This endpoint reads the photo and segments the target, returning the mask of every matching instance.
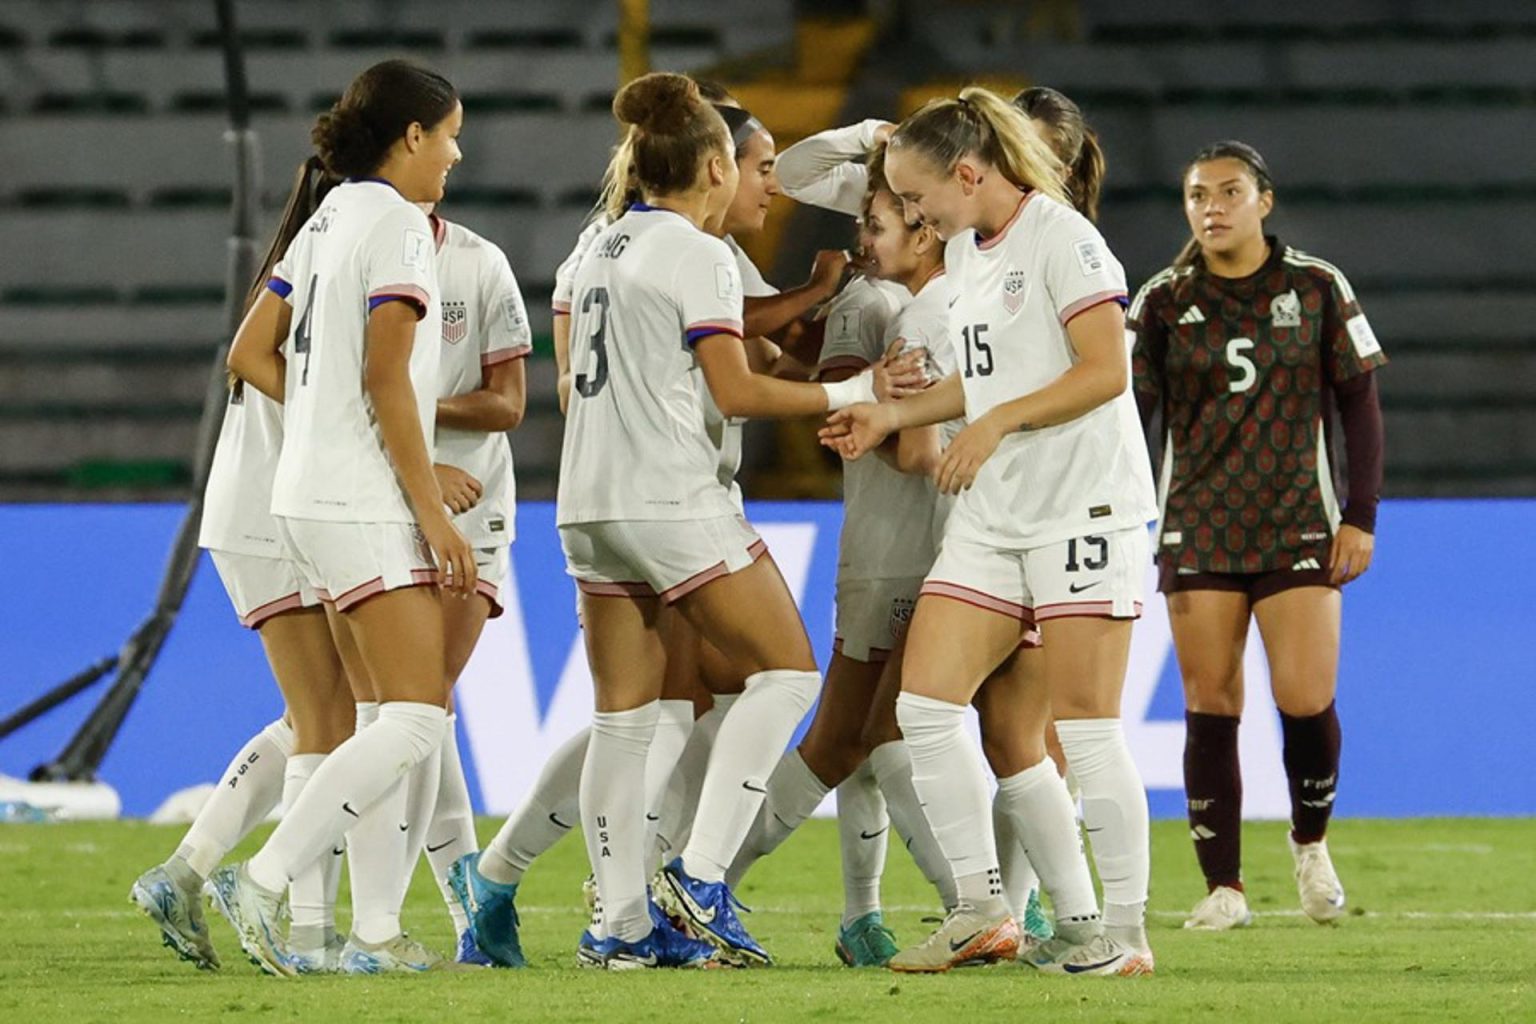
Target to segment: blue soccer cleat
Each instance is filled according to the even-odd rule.
[[[467,928],[460,934],[455,961],[460,964],[483,967],[495,967],[495,963],[479,949],[474,937],[473,928]]]
[[[661,870],[658,880],[656,900],[667,914],[680,922],[689,936],[712,944],[726,963],[739,966],[768,965],[773,961],[767,952],[746,930],[736,911],[748,909],[733,896],[726,882],[708,882],[695,879],[686,874],[680,856]]]
[[[689,969],[710,966],[715,963],[715,947],[710,943],[691,938],[675,926],[655,902],[650,902],[649,907],[653,928],[646,937],[635,942],[627,942],[616,937],[597,939],[588,931],[584,931],[577,947],[577,966],[596,969],[623,970],[670,968]]]
[[[515,968],[525,967],[527,963],[520,945],[518,930],[519,920],[515,905],[517,885],[492,882],[479,873],[477,866],[480,853],[472,853],[460,858],[450,867],[448,877],[449,883],[470,921],[470,931],[474,946],[492,965]]]
[[[204,970],[217,970],[220,966],[220,961],[212,944],[202,909],[200,893],[196,891],[188,892],[175,882],[162,865],[147,871],[134,882],[130,895],[131,901],[160,928],[164,945],[172,949],[181,958]]]

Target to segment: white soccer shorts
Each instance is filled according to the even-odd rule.
[[[887,660],[901,638],[906,634],[923,578],[906,578],[866,580],[838,580],[836,589],[834,650],[853,661],[876,663]]]
[[[559,530],[569,572],[583,593],[601,596],[659,597],[666,603],[674,602],[715,579],[748,567],[767,551],[765,544],[743,516],[731,515],[699,520],[645,521],[612,521],[561,526]]]
[[[210,550],[212,561],[238,616],[241,625],[254,630],[279,613],[300,608],[318,606],[320,598],[304,577],[298,565],[293,560],[214,550]]]
[[[369,597],[390,590],[419,585],[436,585],[440,578],[418,525],[405,523],[346,523],[276,516],[279,533],[309,583],[323,601],[334,603],[337,610],[345,612]]]

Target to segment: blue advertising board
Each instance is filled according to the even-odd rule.
[[[1387,501],[1381,510],[1375,567],[1346,591],[1339,705],[1345,736],[1338,813],[1352,816],[1536,815],[1536,781],[1527,744],[1536,716],[1536,666],[1526,617],[1536,596],[1536,501]],[[8,585],[0,598],[0,714],[7,713],[116,648],[150,609],[181,508],[167,505],[0,506]],[[481,810],[504,813],[525,793],[548,751],[586,723],[591,707],[590,684],[550,504],[521,506],[508,614],[492,623],[461,684],[459,729],[473,793]],[[100,773],[122,796],[124,814],[145,816],[177,789],[214,779],[244,739],[282,711],[257,638],[237,624],[215,573],[205,557],[164,651]],[[1162,599],[1152,595],[1136,634],[1125,698],[1126,731],[1148,786],[1154,816],[1181,817],[1182,697]],[[830,655],[839,504],[755,503],[748,508],[795,593],[823,666]],[[1268,702],[1267,675],[1255,633],[1245,670],[1251,695],[1242,738],[1248,815],[1273,818],[1286,814],[1277,722]],[[99,686],[0,743],[0,773],[19,777],[60,750],[89,708]]]

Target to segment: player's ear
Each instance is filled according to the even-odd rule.
[[[969,197],[981,180],[981,174],[979,168],[968,158],[962,158],[957,164],[954,172],[961,184],[964,194]]]
[[[403,137],[408,153],[415,153],[420,149],[425,135],[425,130],[420,122],[413,122],[407,126]]]
[[[1275,196],[1273,190],[1263,190],[1260,194],[1258,203],[1261,219],[1265,219],[1272,213],[1275,203]]]
[[[723,158],[718,154],[714,154],[709,157],[707,164],[708,180],[711,187],[718,187],[724,185],[727,179]]]

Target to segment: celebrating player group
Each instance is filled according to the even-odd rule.
[[[302,167],[230,352],[231,392],[209,484],[202,536],[242,624],[259,633],[286,710],[245,744],[172,856],[139,877],[130,894],[175,953],[206,970],[221,965],[202,908],[204,893],[253,961],[273,975],[525,967],[516,893],[534,860],[580,822],[590,863],[588,929],[572,939],[578,965],[608,970],[767,966],[773,955],[751,935],[734,890],[836,788],[845,900],[834,953],[846,965],[922,973],[1013,960],[1045,973],[1134,976],[1155,972],[1145,924],[1150,863],[1147,797],[1119,720],[1131,638],[1155,560],[1187,696],[1185,779],[1194,849],[1208,886],[1184,926],[1219,931],[1251,924],[1240,864],[1242,652],[1252,616],[1264,639],[1283,731],[1298,898],[1312,920],[1335,921],[1346,901],[1324,838],[1337,789],[1341,729],[1334,708],[1343,586],[1369,568],[1384,443],[1374,370],[1387,360],[1344,274],[1264,232],[1277,192],[1262,155],[1237,141],[1197,152],[1179,181],[1191,236],[1175,262],[1131,295],[1120,263],[1095,225],[1106,166],[1096,137],[1068,96],[1036,87],[1009,99],[972,86],[895,124],[872,119],[810,137],[778,155],[770,129],[715,84],[663,72],[631,81],[612,102],[620,131],[598,208],[555,275],[554,334],[564,426],[556,518],[595,686],[593,723],[556,750],[522,805],[480,850],[455,737],[452,688],[507,587],[515,508],[510,431],[523,419],[530,330],[515,275],[496,245],[435,212],[459,158],[464,112],[452,83],[416,63],[390,60],[365,70],[313,127],[314,154]],[[791,592],[745,512],[737,482],[743,419],[808,417],[845,463],[833,657],[823,676]],[[848,215],[851,252],[820,252],[804,285],[775,289],[741,250],[778,194]],[[893,826],[945,912],[930,936],[894,936],[881,914],[881,877]],[[420,856],[440,886],[459,944],[448,956],[407,937],[400,908]],[[248,862],[220,863],[281,801],[283,820]],[[350,874],[352,919],[343,932],[334,912],[343,858]],[[1341,503],[1334,418],[1342,425],[1348,501]],[[785,747],[814,704],[815,717],[798,748]],[[966,732],[967,707],[979,714],[981,747]]]

